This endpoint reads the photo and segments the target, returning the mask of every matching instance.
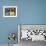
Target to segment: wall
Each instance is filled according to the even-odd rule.
[[[8,37],[9,32],[12,32],[10,31],[15,32],[16,32],[17,35],[18,30],[17,29],[17,25],[20,24],[46,24],[46,0],[0,0],[0,44],[7,44],[8,42],[7,35]],[[5,6],[10,6],[11,5],[17,5],[18,9],[18,14],[17,12],[18,17],[16,18],[4,18],[3,15],[3,9],[2,11],[4,5]],[[17,39],[16,42],[17,44]]]
[[[13,6],[17,5],[17,2],[19,1],[15,0],[0,0],[0,44],[7,44],[9,42],[8,38],[8,34],[11,32],[16,32],[16,36],[17,34],[18,30],[17,32],[17,27],[18,19],[16,18],[7,18],[3,17],[3,6]],[[15,42],[18,43],[17,38]]]

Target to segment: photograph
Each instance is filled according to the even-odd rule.
[[[17,6],[3,6],[3,17],[17,17]]]

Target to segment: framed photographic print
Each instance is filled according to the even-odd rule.
[[[17,17],[17,6],[3,6],[3,17]]]

